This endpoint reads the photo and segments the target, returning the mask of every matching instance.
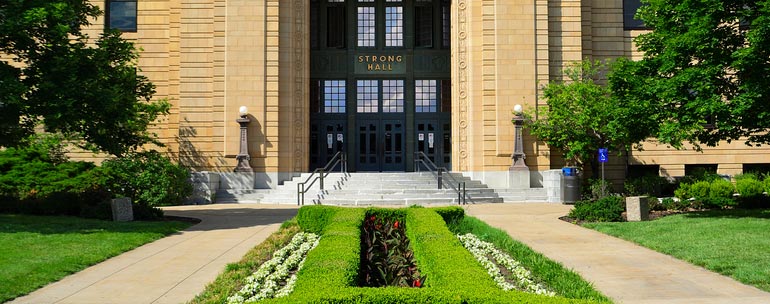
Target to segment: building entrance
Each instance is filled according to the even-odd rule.
[[[348,155],[348,169],[354,171],[414,171],[414,152],[423,151],[439,165],[451,167],[451,100],[449,34],[450,1],[446,0],[311,0],[310,28],[311,62],[310,105],[311,145],[310,170],[322,166],[339,150]]]

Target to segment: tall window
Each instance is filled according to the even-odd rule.
[[[624,24],[624,28],[628,30],[635,29],[647,29],[642,20],[634,18],[637,11],[641,6],[641,0],[623,0],[623,10]]]
[[[327,46],[331,48],[345,48],[346,19],[344,1],[345,0],[329,0],[327,11]]]
[[[378,82],[377,80],[357,80],[357,112],[362,113],[374,113],[378,112],[379,103]]]
[[[433,8],[431,5],[430,1],[418,1],[415,7],[415,47],[431,47],[433,44]]]
[[[376,42],[376,19],[375,8],[370,6],[365,6],[361,7],[358,7],[357,16],[357,45],[360,47],[374,47]]]
[[[446,48],[450,48],[451,39],[450,41],[451,36],[450,32],[451,26],[450,15],[451,11],[450,8],[450,4],[448,0],[444,0],[441,5],[442,23],[442,47]]]
[[[107,6],[106,13],[107,26],[110,28],[126,32],[133,32],[137,31],[137,0],[107,0],[106,5]]]
[[[323,91],[324,113],[345,113],[346,89],[345,80],[325,80],[323,83]]]
[[[399,6],[386,6],[385,39],[385,45],[389,47],[399,47],[403,46],[403,7]],[[391,2],[397,2],[395,1],[388,1]]]

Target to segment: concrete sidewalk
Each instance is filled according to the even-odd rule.
[[[9,303],[75,303],[79,304],[96,303],[185,303],[202,291],[207,284],[215,279],[228,263],[239,261],[247,251],[263,241],[280,227],[281,223],[295,215],[297,207],[288,205],[236,205],[217,204],[213,205],[169,207],[165,210],[167,215],[197,218],[202,222],[181,232],[145,245],[52,283],[26,296],[18,298]]]
[[[507,232],[514,238],[526,244],[535,250],[575,271],[588,281],[593,283],[596,288],[617,303],[770,303],[770,293],[764,292],[754,287],[745,285],[732,279],[631,243],[562,221],[557,218],[567,214],[572,206],[556,204],[525,204],[496,204],[472,205],[466,208],[467,213]]]

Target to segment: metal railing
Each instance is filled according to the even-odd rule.
[[[438,189],[442,189],[445,185],[457,192],[458,196],[458,204],[465,205],[469,199],[473,203],[472,198],[467,194],[465,181],[460,182],[455,179],[453,175],[449,174],[449,170],[443,167],[439,167],[423,152],[415,152],[414,163],[415,171],[420,172],[422,167],[423,167],[432,173],[437,179],[437,183]],[[444,177],[445,175],[451,182],[447,181]],[[445,172],[448,174],[443,174]]]
[[[339,150],[327,163],[324,167],[315,169],[305,181],[297,184],[297,202],[299,206],[304,206],[304,196],[315,183],[317,181],[319,181],[320,190],[324,190],[324,178],[338,165],[340,165],[340,172],[343,173],[347,172],[347,158],[346,154]]]

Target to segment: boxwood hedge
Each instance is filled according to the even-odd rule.
[[[303,230],[321,233],[322,237],[317,247],[309,253],[300,272],[293,292],[288,297],[266,300],[267,303],[588,303],[588,301],[535,295],[516,291],[502,291],[448,229],[443,218],[455,218],[462,215],[462,209],[443,209],[441,215],[432,209],[420,208],[399,209],[393,212],[404,212],[406,217],[406,229],[420,271],[427,276],[424,288],[398,288],[394,287],[374,288],[356,287],[360,255],[360,227],[367,209],[320,206],[307,206],[300,209],[297,218],[300,226]]]

